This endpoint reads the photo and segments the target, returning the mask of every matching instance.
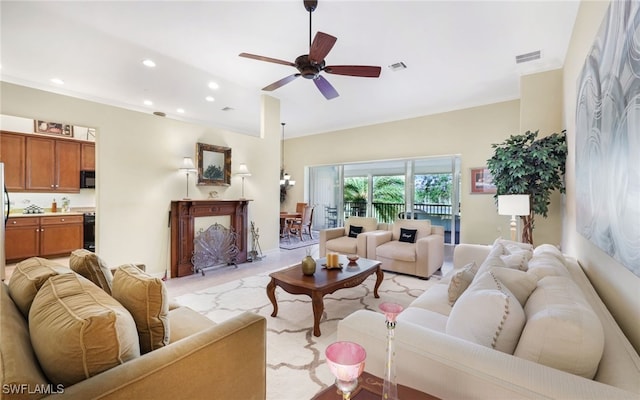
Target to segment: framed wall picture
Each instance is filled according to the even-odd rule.
[[[40,120],[35,120],[34,125],[34,132],[44,134],[59,135],[69,137],[73,137],[73,129],[72,125],[55,122],[52,122]]]
[[[493,178],[491,174],[487,168],[483,167],[477,168],[471,168],[471,194],[496,194],[496,187],[493,183]]]
[[[203,185],[230,186],[231,173],[231,148],[206,144],[202,143],[197,143],[196,147],[197,157],[197,168],[198,172],[197,185]]]

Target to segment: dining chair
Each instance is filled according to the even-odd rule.
[[[303,236],[305,229],[307,233],[312,240],[313,238],[311,229],[313,218],[314,206],[305,206],[302,213],[302,218],[289,219],[288,224],[289,232],[297,234],[301,241],[304,240]]]

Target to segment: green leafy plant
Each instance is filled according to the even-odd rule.
[[[562,130],[561,134],[555,133],[537,140],[538,132],[527,131],[524,135],[512,135],[502,143],[491,145],[495,150],[493,155],[487,162],[487,166],[493,177],[493,182],[497,188],[496,199],[498,195],[513,194],[528,194],[530,198],[530,215],[521,217],[523,222],[522,241],[533,244],[534,215],[541,215],[547,217],[551,193],[555,190],[565,193],[564,179],[567,152],[566,137],[566,131]]]

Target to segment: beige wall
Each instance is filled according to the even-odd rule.
[[[509,218],[498,215],[493,195],[470,194],[470,168],[485,166],[487,159],[493,155],[492,143],[501,143],[512,134],[520,133],[522,103],[518,100],[504,102],[405,120],[286,140],[285,146],[287,170],[295,177],[303,176],[305,166],[321,165],[350,162],[459,154],[461,158],[462,186],[461,201],[461,241],[468,243],[492,243],[498,236],[509,237]],[[539,103],[532,100],[538,97],[559,97],[560,89],[558,78],[561,72],[544,73],[541,77],[522,78],[533,82],[537,92],[527,99],[531,112],[531,120],[543,121],[536,126],[561,125],[559,114],[552,116],[558,120],[550,125],[544,118],[550,114],[543,111],[536,111]],[[560,244],[560,216],[561,204],[559,199],[553,204],[549,219],[537,217],[534,235],[536,242]],[[304,197],[303,187],[296,185],[283,207],[289,209]],[[543,109],[547,108],[549,104],[544,104]]]
[[[171,200],[182,199],[186,193],[186,176],[177,170],[184,156],[195,156],[195,144],[199,142],[232,147],[232,174],[241,162],[246,163],[253,175],[245,180],[245,197],[255,200],[249,205],[249,217],[262,232],[278,232],[279,221],[277,215],[279,207],[278,179],[280,158],[279,100],[263,96],[263,106],[266,110],[261,122],[263,138],[244,135],[224,130],[205,127],[28,88],[2,82],[0,88],[1,114],[65,122],[97,128],[96,155],[98,187],[96,191],[97,221],[96,227],[97,251],[110,266],[130,262],[144,262],[151,273],[162,274],[169,265],[169,238],[168,213]],[[230,187],[196,186],[193,174],[189,191],[191,199],[207,199],[209,191],[216,190],[222,199],[240,198],[241,178],[232,176]],[[278,248],[278,235],[261,235],[260,240],[263,251],[267,252]]]
[[[640,350],[640,278],[600,250],[576,231],[576,220],[575,155],[576,129],[575,118],[577,90],[577,81],[584,62],[605,15],[609,2],[595,1],[584,1],[581,3],[564,67],[564,118],[568,136],[569,152],[566,180],[567,189],[565,213],[563,223],[563,243],[566,252],[577,257],[598,292],[635,347],[636,351]]]

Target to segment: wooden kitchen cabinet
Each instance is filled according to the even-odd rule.
[[[26,141],[23,135],[4,132],[0,132],[0,162],[3,162],[5,166],[5,184],[8,191],[20,191],[25,189],[25,167],[26,163],[25,159],[26,155],[25,149]]]
[[[7,262],[17,262],[35,256],[47,257],[52,256],[66,256],[75,250],[83,247],[83,215],[61,215],[59,216],[25,217],[13,217],[8,219],[5,240],[5,250]]]
[[[40,217],[20,217],[18,218],[9,218],[7,222],[5,234],[5,255],[7,261],[19,261],[31,257],[40,255]]]
[[[59,140],[35,136],[26,138],[26,190],[41,191],[79,192],[81,146],[79,142],[67,140]]]
[[[68,255],[75,250],[83,247],[83,215],[77,216],[54,216],[40,217],[40,256]]]
[[[81,170],[86,171],[95,171],[95,143],[81,143]]]

